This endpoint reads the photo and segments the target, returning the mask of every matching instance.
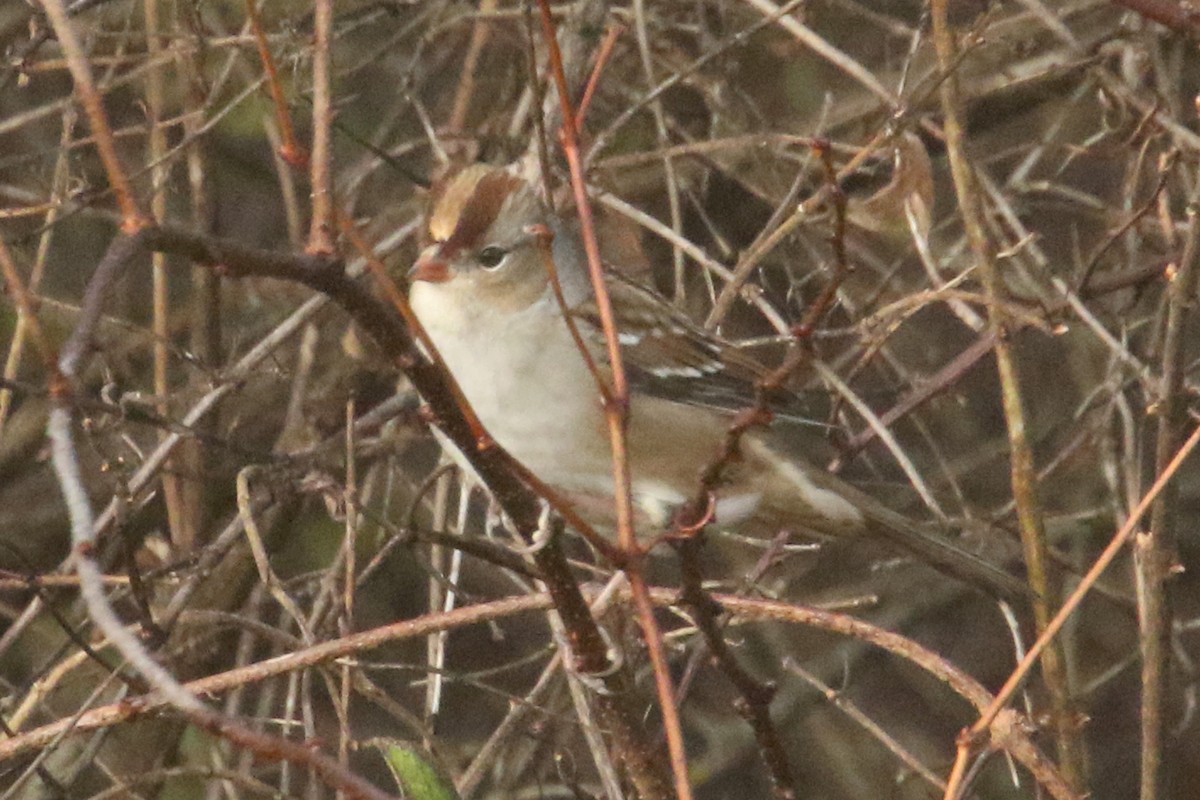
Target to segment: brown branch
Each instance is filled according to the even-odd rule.
[[[210,696],[345,657],[359,654],[389,642],[422,637],[436,632],[552,607],[553,600],[550,594],[534,594],[484,603],[395,623],[306,647],[281,656],[186,683],[184,687],[195,695]],[[75,735],[112,726],[162,709],[166,703],[157,696],[145,696],[98,708],[53,722],[9,739],[0,740],[0,763],[32,750],[44,747],[63,735]]]
[[[770,704],[777,690],[773,684],[761,682],[743,668],[725,640],[719,619],[725,609],[703,589],[700,557],[701,538],[693,536],[677,541],[676,548],[680,558],[681,580],[680,601],[689,611],[721,671],[740,694],[736,708],[750,726],[771,779],[773,797],[777,800],[795,800],[794,780],[784,745],[770,716]]]
[[[112,131],[84,51],[61,0],[40,0],[66,58],[70,72],[96,142],[96,147],[122,215],[122,229],[127,233],[133,233],[150,222],[138,206],[128,178],[117,153]]]
[[[604,275],[579,144],[580,124],[573,107],[562,56],[558,46],[556,28],[548,0],[539,0],[538,5],[549,54],[550,70],[556,85],[563,122],[560,131],[560,143],[567,161],[591,281],[605,339],[612,379],[611,392],[605,396],[604,410],[611,442],[618,545],[624,557],[623,569],[631,585],[638,612],[637,616],[654,669],[655,683],[667,741],[677,800],[691,800],[692,795],[681,722],[661,634],[652,613],[642,567],[645,552],[637,539],[634,525],[628,440],[629,390],[615,318]],[[631,775],[640,792],[651,797],[668,797],[657,770],[641,774],[631,769]]]
[[[1165,796],[1166,769],[1163,757],[1168,737],[1168,719],[1166,693],[1172,655],[1170,643],[1173,610],[1168,591],[1173,578],[1183,570],[1179,565],[1177,519],[1180,510],[1178,485],[1171,483],[1164,489],[1154,507],[1148,532],[1136,538],[1135,551],[1142,665],[1141,722],[1141,800],[1156,800]],[[1156,447],[1156,472],[1161,475],[1178,448],[1185,423],[1186,397],[1184,383],[1187,371],[1188,349],[1187,319],[1194,302],[1200,268],[1197,264],[1200,236],[1194,196],[1188,209],[1190,220],[1186,241],[1177,271],[1172,275],[1169,283],[1166,328],[1163,341],[1161,395],[1157,400],[1158,425]]]
[[[1138,525],[1162,492],[1170,483],[1183,464],[1200,443],[1200,425],[1198,425],[1187,440],[1183,443],[1129,516],[1125,523],[1116,533],[1071,594],[1066,599],[1057,613],[1009,677],[994,699],[981,714],[980,719],[960,737],[959,751],[946,794],[948,798],[957,797],[958,786],[955,776],[961,776],[976,738],[989,727],[1009,702],[1031,672],[1042,653],[1050,644],[1104,572],[1112,563],[1137,530]]]
[[[320,254],[291,254],[265,250],[164,226],[154,226],[114,239],[85,292],[83,310],[59,361],[76,365],[83,358],[110,286],[137,256],[147,250],[170,252],[216,268],[224,275],[268,277],[300,283],[328,297],[343,307],[405,374],[434,411],[438,425],[467,458],[522,537],[531,544],[540,526],[541,500],[522,479],[523,471],[510,455],[488,438],[481,441],[457,404],[447,373],[424,356],[408,327],[394,309],[379,300],[365,285],[347,276],[340,261]],[[596,708],[620,755],[648,798],[670,796],[659,776],[661,764],[638,722],[627,688],[628,675],[625,670],[609,671],[607,648],[562,551],[558,537],[552,536],[544,546],[538,547],[532,556],[564,625],[576,669],[598,677],[607,687],[595,695]]]
[[[313,81],[312,121],[313,126],[310,169],[312,198],[310,229],[307,250],[313,254],[331,254],[335,252],[334,239],[335,224],[332,173],[332,150],[331,131],[333,114],[331,90],[331,60],[330,51],[333,14],[333,0],[315,0],[313,61],[312,65]]]
[[[190,682],[185,687],[196,694],[213,695],[364,652],[390,642],[421,637],[440,631],[550,608],[554,601],[548,593],[504,599],[402,621],[315,645],[263,661]],[[850,616],[783,602],[720,594],[711,598],[744,622],[771,621],[805,626],[860,640],[893,654],[934,676],[977,709],[986,710],[995,699],[973,678],[937,654],[907,638]],[[0,741],[0,763],[43,746],[66,734],[75,735],[105,728],[162,709],[161,698],[143,697],[90,710],[78,716],[53,722],[10,739]],[[989,723],[994,743],[1012,754],[1056,800],[1078,800],[1030,739],[1024,728],[1030,724],[1017,713],[1009,712]],[[653,605],[666,608],[679,602],[676,590],[655,588],[648,592]]]
[[[975,173],[966,153],[960,115],[961,106],[956,61],[959,48],[948,18],[947,0],[932,0],[932,28],[939,66],[944,78],[940,88],[946,147],[961,215],[969,244],[987,296],[989,328],[995,335],[995,352],[1010,448],[1012,493],[1015,500],[1029,585],[1032,591],[1035,623],[1039,634],[1046,631],[1060,596],[1059,580],[1050,561],[1034,461],[1028,437],[1025,413],[1015,356],[1011,346],[1008,316],[1004,308],[1004,289],[996,262],[993,246],[986,231],[985,212]],[[1080,791],[1086,784],[1086,761],[1072,707],[1065,652],[1061,640],[1045,648],[1042,660],[1043,676],[1051,698],[1052,713],[1051,726],[1055,733],[1059,757],[1071,785]]]
[[[579,104],[576,122],[581,128],[578,132],[582,134],[582,129],[605,67],[610,61],[618,40],[625,30],[623,25],[613,22],[609,27],[595,57],[595,61]]]
[[[245,0],[247,17],[264,71],[282,142],[279,148],[280,155],[287,164],[298,168],[308,164],[308,153],[298,142],[274,58],[267,42],[256,0]]]

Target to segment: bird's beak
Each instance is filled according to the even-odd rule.
[[[435,245],[423,251],[408,273],[409,281],[414,282],[422,281],[430,283],[443,283],[449,281],[453,275],[452,270]]]

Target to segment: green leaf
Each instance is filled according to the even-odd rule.
[[[374,739],[369,744],[379,748],[394,777],[405,796],[414,800],[460,800],[460,797],[451,784],[426,757],[409,744],[397,740],[383,739]]]

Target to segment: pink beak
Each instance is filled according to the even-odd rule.
[[[408,273],[409,280],[414,282],[421,281],[432,283],[443,283],[450,280],[453,274],[451,269],[435,247],[428,249],[421,254]]]

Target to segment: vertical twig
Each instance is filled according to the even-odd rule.
[[[605,401],[605,411],[611,442],[618,540],[624,559],[622,566],[630,582],[639,621],[652,663],[678,800],[692,800],[681,721],[664,646],[642,571],[644,552],[635,535],[628,443],[629,388],[620,348],[619,333],[605,282],[579,145],[579,128],[557,42],[556,31],[548,0],[539,0],[542,22],[549,50],[551,70],[558,92],[563,118],[560,134],[562,147],[567,160],[592,284],[605,338],[612,374],[611,394]]]
[[[1170,579],[1179,572],[1177,546],[1176,516],[1179,512],[1179,489],[1173,482],[1163,490],[1152,511],[1149,531],[1136,537],[1135,550],[1142,665],[1141,725],[1142,735],[1140,800],[1157,800],[1165,796],[1163,751],[1168,724],[1165,694],[1171,657],[1170,640],[1173,615],[1167,591]],[[1163,343],[1161,394],[1157,401],[1158,425],[1156,448],[1156,472],[1161,475],[1178,447],[1185,420],[1185,380],[1187,359],[1186,321],[1195,299],[1197,283],[1197,253],[1200,234],[1196,204],[1198,197],[1192,196],[1187,210],[1189,221],[1187,236],[1178,267],[1169,282],[1167,320]]]
[[[1011,454],[1011,477],[1029,583],[1032,590],[1035,622],[1039,634],[1045,634],[1061,594],[1048,558],[1044,523],[1037,487],[1037,476],[1027,432],[1025,415],[1014,353],[1008,337],[1009,324],[1004,306],[1004,288],[996,263],[993,246],[986,232],[983,208],[973,169],[965,152],[964,133],[959,116],[960,103],[956,62],[958,47],[948,19],[947,0],[932,0],[933,34],[943,81],[939,88],[944,118],[945,141],[953,179],[967,238],[987,296],[989,328],[996,333],[995,351]],[[1059,640],[1045,648],[1042,662],[1043,676],[1051,697],[1052,722],[1063,772],[1076,791],[1086,785],[1085,755],[1078,732],[1078,723],[1071,710],[1071,696],[1063,646]]]
[[[345,517],[343,593],[339,630],[341,636],[348,636],[354,629],[354,603],[357,571],[356,552],[358,533],[358,521],[359,495],[355,441],[355,402],[353,396],[346,403],[345,426],[345,472],[344,509]],[[340,765],[348,769],[352,734],[350,723],[350,700],[354,665],[346,661],[342,665],[340,679],[340,708],[339,722],[341,727],[338,753]]]
[[[479,17],[474,20],[467,50],[460,67],[460,80],[454,97],[453,106],[447,122],[448,130],[457,132],[463,129],[469,113],[471,100],[475,91],[475,75],[481,54],[491,31],[491,22],[483,17],[496,10],[498,0],[481,0],[478,11]]]
[[[61,205],[68,188],[69,168],[71,163],[68,146],[72,138],[77,119],[76,110],[72,107],[63,111],[60,151],[56,160],[51,185],[50,201],[26,290],[30,297],[35,297],[39,291],[44,274],[51,242],[57,229],[56,223],[61,213]],[[24,305],[18,304],[18,314],[3,369],[3,379],[10,381],[16,379],[20,372],[24,349],[24,343],[32,325],[37,326],[37,318],[31,318]],[[2,434],[11,408],[13,396],[11,389],[3,388],[0,392],[0,434]]]
[[[56,370],[56,354],[36,314],[36,303],[21,278],[20,273],[3,239],[0,237],[0,271],[3,275],[7,291],[15,300],[20,314],[48,372],[53,375]]]
[[[312,194],[310,230],[307,251],[313,254],[331,254],[335,252],[333,236],[335,228],[331,166],[331,129],[332,125],[331,60],[330,50],[333,13],[333,0],[316,0],[314,17],[313,78],[313,124],[311,168],[311,190]]]
[[[671,228],[678,235],[682,235],[682,214],[674,162],[667,152],[669,141],[665,116],[660,99],[656,98],[649,102],[655,125],[655,131],[659,146],[664,152],[662,159],[668,198]],[[651,88],[656,84],[646,22],[645,0],[634,0],[633,6],[634,22],[638,50],[647,84]],[[681,304],[686,301],[683,251],[675,244],[672,249],[674,284],[673,301]]]
[[[285,162],[292,166],[299,167],[307,163],[307,153],[297,140],[278,71],[264,32],[256,0],[245,0],[248,22],[257,47],[275,112],[281,143],[278,151]]]
[[[200,78],[204,70],[202,49],[192,59],[181,53],[179,60],[180,71],[189,88],[185,95],[188,111],[184,116],[184,127],[188,141],[185,157],[193,228],[201,233],[210,233],[213,227],[214,211],[209,192],[204,139],[200,134],[203,123],[204,98]],[[190,349],[206,369],[218,369],[223,366],[221,280],[214,271],[193,264],[190,268],[190,294],[188,310]],[[193,476],[204,475],[209,467],[209,449],[203,439],[218,432],[216,415],[201,419],[196,430],[200,435],[181,444],[176,459]],[[198,536],[205,537],[209,510],[208,499],[210,490],[205,480],[190,480],[186,485],[185,495],[188,499]]]
[[[144,0],[143,7],[149,61],[154,65],[147,74],[145,92],[149,129],[148,140],[151,186],[150,212],[155,224],[164,223],[167,211],[167,185],[171,173],[166,160],[167,142],[162,123],[164,104],[164,63],[160,59],[162,47],[158,0]],[[152,278],[153,382],[157,413],[166,418],[170,415],[169,393],[170,335],[170,285],[165,253],[153,253],[151,259]],[[194,517],[185,500],[178,459],[173,457],[165,466],[161,479],[171,541],[179,552],[189,552],[195,545],[198,534]],[[159,439],[168,435],[164,430]]]
[[[75,87],[85,111],[99,154],[122,216],[122,229],[129,235],[150,224],[138,206],[132,188],[118,155],[110,126],[85,53],[61,0],[41,0],[41,4],[63,50]]]

